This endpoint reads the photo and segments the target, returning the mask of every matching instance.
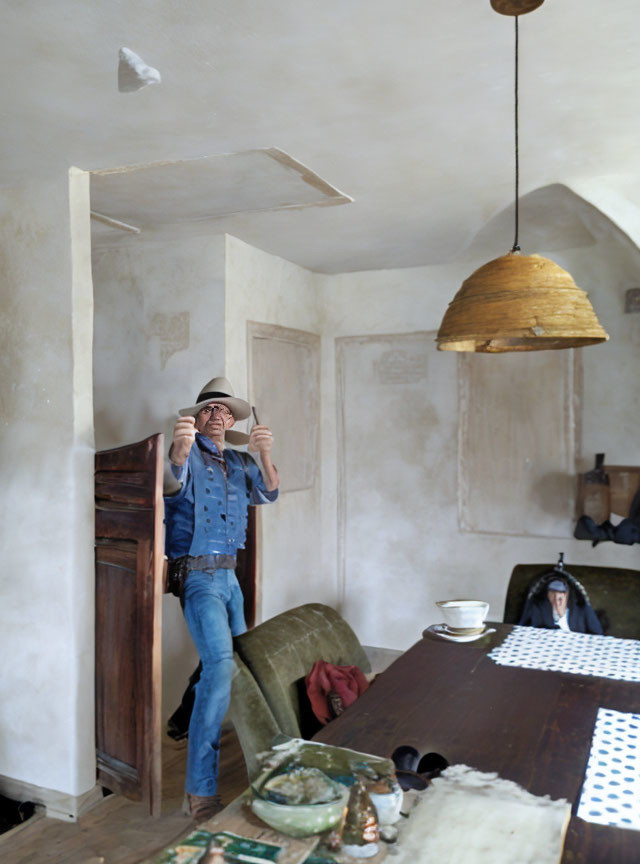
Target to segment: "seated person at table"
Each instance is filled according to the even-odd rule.
[[[584,594],[575,587],[570,589],[568,579],[553,574],[548,578],[539,580],[529,594],[519,624],[529,626],[603,635],[603,629],[597,616]]]

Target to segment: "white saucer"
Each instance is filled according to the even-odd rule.
[[[460,642],[471,642],[483,637],[488,634],[496,632],[494,628],[487,628],[486,625],[480,633],[465,635],[455,635],[447,628],[445,624],[430,625],[423,633],[423,637],[427,633],[431,633],[449,641]]]

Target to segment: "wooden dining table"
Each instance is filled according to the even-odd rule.
[[[413,745],[422,755],[433,751],[445,757],[451,765],[462,764],[514,781],[535,795],[566,799],[573,807],[564,847],[563,864],[640,864],[640,832],[584,822],[576,814],[599,706],[625,712],[640,713],[640,684],[620,680],[498,665],[486,655],[510,633],[513,626],[494,622],[495,631],[473,642],[452,643],[426,630],[424,637],[394,662],[346,712],[317,733],[315,740],[388,757],[398,745]]]

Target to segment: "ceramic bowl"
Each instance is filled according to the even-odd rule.
[[[457,600],[440,601],[436,602],[436,606],[441,610],[444,618],[444,622],[449,629],[454,630],[482,628],[489,610],[489,604],[484,601],[461,599]]]
[[[325,803],[292,805],[288,804],[281,804],[263,799],[254,795],[251,804],[253,812],[263,821],[276,830],[293,837],[304,837],[324,832],[333,828],[341,821],[349,796],[349,788],[338,783],[340,793],[340,797],[333,801]]]

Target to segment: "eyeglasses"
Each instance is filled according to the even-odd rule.
[[[215,411],[224,419],[229,419],[233,417],[232,413],[225,405],[217,404],[211,404],[203,407],[199,413],[205,417],[211,415],[215,415]]]

